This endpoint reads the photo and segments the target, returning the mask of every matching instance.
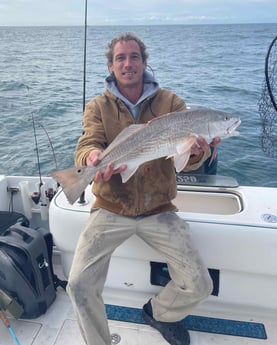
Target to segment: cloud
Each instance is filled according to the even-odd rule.
[[[128,0],[107,1],[99,0],[88,0],[88,21],[89,25],[98,25],[167,24],[183,24],[245,22],[277,22],[277,4],[276,0],[171,0],[143,0],[131,2]],[[49,0],[45,1],[31,0],[1,0],[0,9],[0,25],[83,25],[84,21],[84,1],[76,0]]]

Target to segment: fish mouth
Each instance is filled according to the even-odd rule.
[[[227,130],[227,133],[230,134],[234,132],[237,127],[241,124],[241,120],[239,119],[233,123]]]

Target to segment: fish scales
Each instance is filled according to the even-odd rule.
[[[129,136],[112,150],[105,154],[104,154],[98,167],[98,171],[104,169],[108,163],[112,161],[116,168],[128,161],[129,165],[141,163],[149,158],[150,160],[164,156],[166,156],[176,151],[176,145],[182,142],[183,138],[193,133],[192,131],[184,128],[185,123],[184,121],[184,117],[177,113],[174,122],[172,122],[171,118],[164,116],[150,122],[150,123],[141,125],[139,129],[134,134]]]

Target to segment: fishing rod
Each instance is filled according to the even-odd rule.
[[[0,309],[0,318],[4,324],[8,329],[12,337],[15,342],[16,345],[21,345],[13,330],[7,317],[3,310]]]
[[[58,169],[57,161],[54,148],[50,137],[48,132],[44,126],[39,122],[35,120],[33,111],[31,111],[31,117],[34,136],[35,144],[35,148],[37,160],[38,169],[39,177],[39,186],[38,184],[39,191],[37,192],[33,192],[31,197],[33,201],[37,204],[38,204],[41,198],[42,193],[41,192],[41,188],[43,185],[41,170],[41,165],[39,153],[37,135],[37,131],[36,127],[38,126],[42,128],[42,129],[46,135],[53,155],[53,158],[55,165],[57,171]],[[51,188],[44,192],[46,196],[50,202],[53,196],[53,192]],[[30,99],[29,89],[28,85],[23,85],[25,86],[27,90],[27,94],[30,107],[32,107],[32,105]],[[44,206],[44,202],[42,199],[42,203]]]
[[[83,71],[83,113],[84,113],[86,102],[86,64],[87,46],[87,5],[87,0],[85,0],[85,18],[84,43],[84,52]],[[85,195],[85,191],[83,191],[79,199],[78,203],[83,205],[86,204]]]
[[[40,164],[40,160],[38,148],[37,136],[35,123],[33,111],[31,111],[31,117],[33,129],[35,144],[35,148],[37,160],[38,167],[39,179],[40,183],[39,184],[39,192],[42,185],[43,185],[41,173]],[[27,90],[28,99],[29,101],[29,105],[31,106],[29,91],[29,89],[28,85],[25,85],[25,86]]]
[[[56,170],[58,170],[58,166],[55,152],[51,139],[48,132],[44,126],[39,122],[35,122],[39,125],[38,126],[42,128],[45,133],[45,135],[46,135],[52,152]]]

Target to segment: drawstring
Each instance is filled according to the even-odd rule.
[[[155,97],[151,98],[149,101],[149,105],[150,111],[153,116],[153,117],[157,117],[157,114],[155,114],[152,108],[152,104],[154,100]]]
[[[123,102],[120,100],[121,99],[117,97],[115,101],[117,108],[117,119],[119,122],[120,118],[120,102]],[[152,104],[154,100],[155,97],[153,97],[148,101],[148,105],[151,113],[154,118],[158,116],[157,113],[156,115],[152,108]]]
[[[119,122],[120,118],[120,104],[119,106],[120,99],[117,97],[115,102],[117,107],[117,119]]]

